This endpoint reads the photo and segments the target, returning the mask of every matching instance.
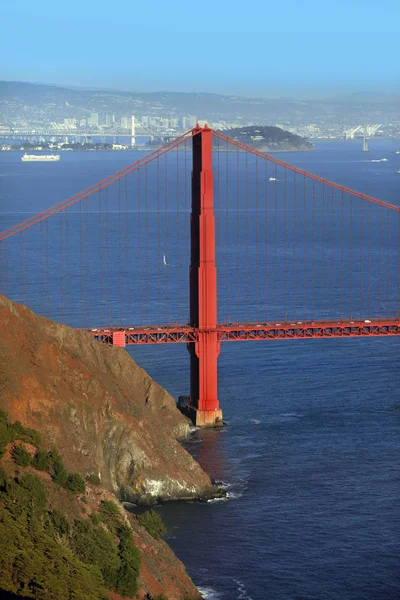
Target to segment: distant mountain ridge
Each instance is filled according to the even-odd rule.
[[[193,114],[199,118],[217,121],[223,118],[237,123],[240,119],[255,123],[284,123],[289,121],[294,125],[305,121],[332,120],[347,123],[357,122],[361,117],[365,120],[372,119],[397,118],[400,96],[391,94],[379,96],[365,95],[342,96],[328,99],[262,98],[199,92],[194,93],[161,91],[154,92],[119,91],[111,90],[88,90],[51,85],[9,81],[0,81],[0,122],[12,121],[29,111],[43,117],[44,111],[47,119],[54,120],[69,116],[79,116],[83,111],[110,112],[117,114],[158,115],[167,113],[177,115]]]

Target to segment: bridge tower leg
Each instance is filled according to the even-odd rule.
[[[212,130],[205,126],[192,137],[193,153],[191,227],[190,301],[190,324],[199,330],[198,342],[188,344],[190,356],[190,402],[188,408],[190,417],[196,426],[215,426],[222,425],[222,412],[219,406],[217,379],[217,364],[220,347],[216,331],[217,321],[217,286],[215,256],[215,226],[212,160]]]

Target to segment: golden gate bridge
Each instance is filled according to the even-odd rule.
[[[12,299],[24,303],[40,314],[87,331],[99,341],[119,348],[129,345],[186,343],[190,354],[190,399],[185,409],[197,426],[212,426],[222,423],[222,411],[219,404],[217,363],[221,342],[371,337],[400,335],[398,308],[400,296],[400,208],[307,172],[211,129],[198,126],[132,164],[62,202],[0,232],[0,290]]]

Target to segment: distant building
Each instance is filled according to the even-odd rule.
[[[83,118],[83,120],[82,118],[79,122],[79,126],[82,127],[86,127],[87,125],[87,120]]]
[[[135,146],[136,142],[135,135],[135,119],[134,115],[132,115],[131,120],[131,146]]]
[[[91,114],[87,121],[88,126],[94,127],[92,126],[98,126],[99,122],[99,120],[98,113],[91,113]]]
[[[143,126],[148,126],[149,124],[149,117],[147,116],[142,116],[141,118],[141,122]]]
[[[115,120],[115,116],[109,113],[108,112],[105,116],[105,124],[107,127],[112,126]]]
[[[200,127],[203,127],[208,124],[208,121],[206,120],[198,120],[198,123]],[[196,122],[194,126],[193,124],[193,128],[196,124]]]
[[[194,115],[189,115],[188,120],[188,124],[190,128],[192,128],[196,126],[197,122],[197,117]]]
[[[178,126],[178,119],[176,118],[172,118],[174,119],[170,119],[170,127],[173,128],[177,128]]]
[[[131,121],[129,117],[121,117],[121,128],[125,129],[129,129],[131,124]]]

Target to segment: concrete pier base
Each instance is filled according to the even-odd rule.
[[[222,427],[224,423],[223,422],[222,409],[208,410],[199,410],[189,405],[187,408],[187,416],[192,420],[193,424],[197,427]]]
[[[190,396],[179,396],[177,405],[180,411],[193,422],[196,427],[208,427],[206,428],[221,427],[224,425],[222,413],[222,409],[206,410],[200,410],[190,405]]]

